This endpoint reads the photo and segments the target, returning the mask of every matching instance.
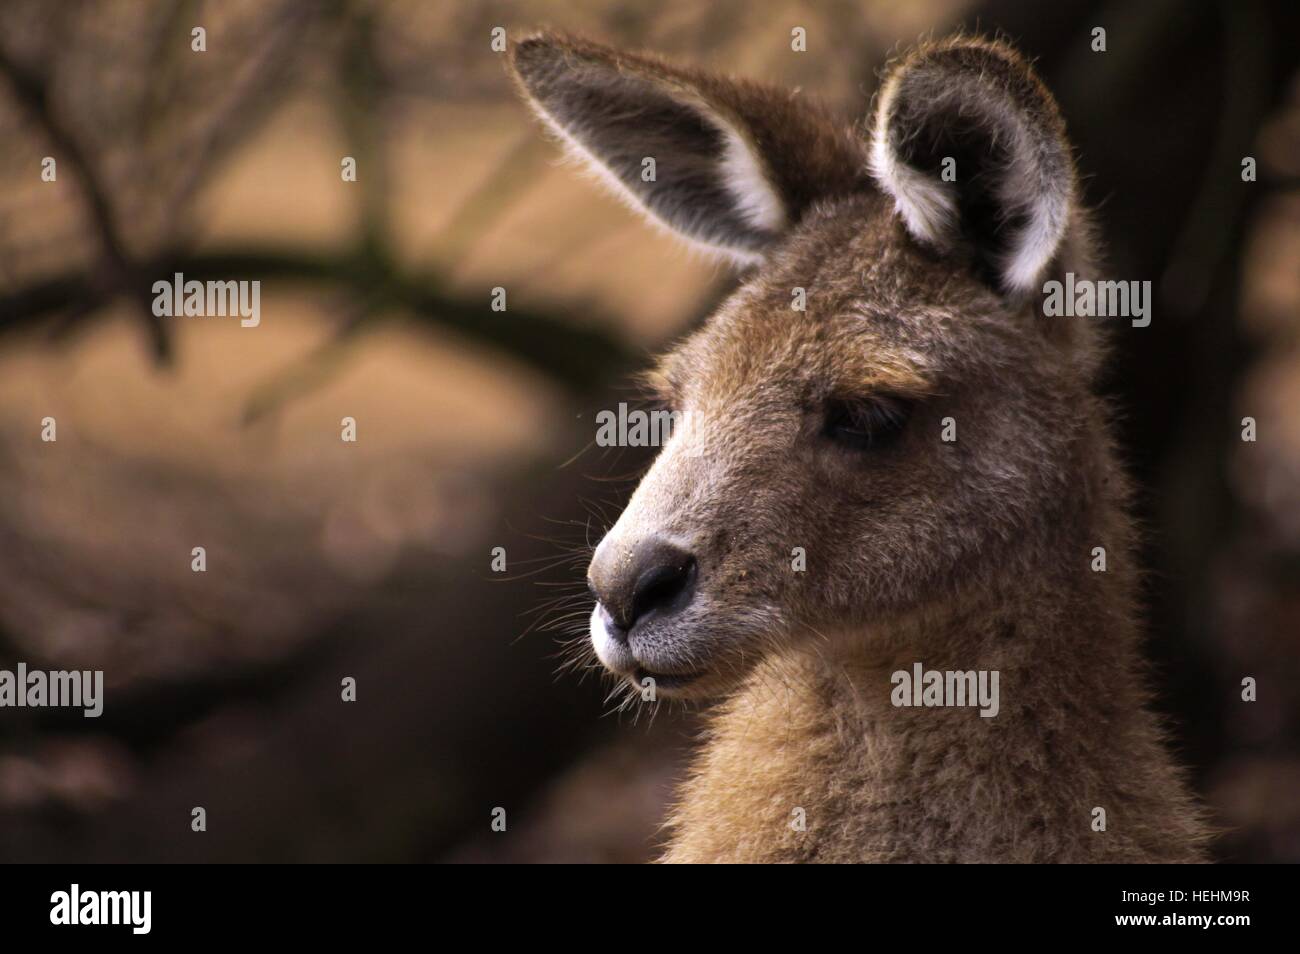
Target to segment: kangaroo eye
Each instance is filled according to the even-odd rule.
[[[863,400],[832,399],[826,406],[824,434],[837,445],[859,451],[878,450],[893,443],[902,432],[910,415],[911,403],[899,398],[881,396]]]

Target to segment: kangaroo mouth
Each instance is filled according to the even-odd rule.
[[[683,697],[700,694],[701,687],[715,684],[717,672],[709,662],[700,667],[698,654],[692,654],[694,658],[679,652],[665,652],[665,648],[671,648],[670,635],[652,621],[648,632],[640,628],[628,638],[612,632],[601,604],[597,603],[593,611],[590,625],[592,646],[598,659],[607,671],[638,690],[643,690],[649,685],[653,685],[655,693],[668,697]],[[697,668],[686,668],[692,664]]]

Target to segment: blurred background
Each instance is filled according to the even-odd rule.
[[[630,374],[714,307],[735,280],[642,223],[559,158],[513,95],[491,33],[548,24],[804,90],[854,120],[866,114],[877,70],[897,46],[958,27],[1002,32],[1033,58],[1061,102],[1118,279],[1151,279],[1157,295],[1150,328],[1118,327],[1106,388],[1121,405],[1122,447],[1143,491],[1151,655],[1184,760],[1221,827],[1220,860],[1300,861],[1300,57],[1300,7],[1290,2],[871,0],[590,0],[580,3],[474,0],[3,1],[0,28],[0,668],[104,669],[105,711],[0,709],[0,861],[640,861],[652,856],[665,803],[699,724],[698,712],[611,713],[600,678],[561,671],[563,640],[585,631],[582,567],[647,461],[642,453],[592,450],[595,412],[635,398]],[[188,279],[262,280],[261,323],[152,317],[150,284],[179,270]],[[1240,701],[1242,677],[1258,679],[1258,702]],[[1258,442],[1239,440],[1244,415],[1258,420]],[[190,832],[192,807],[206,808],[208,832]],[[1257,159],[1258,182],[1241,182],[1243,156]],[[207,572],[191,572],[192,547],[207,548]],[[790,51],[793,27],[807,29],[808,52]],[[343,416],[357,420],[357,442],[339,440]],[[340,701],[341,679],[357,679],[357,702]],[[57,443],[41,441],[42,418],[57,419]],[[492,548],[505,547],[507,573],[491,572]],[[507,809],[508,832],[489,830],[496,806]],[[496,286],[508,289],[508,311],[488,307]],[[1094,26],[1107,29],[1107,52],[1091,51]],[[342,157],[356,158],[357,182],[339,176]],[[41,181],[43,157],[57,159],[57,181]],[[191,29],[202,26],[207,51],[191,50]]]

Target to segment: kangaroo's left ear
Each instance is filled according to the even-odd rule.
[[[1076,204],[1076,173],[1059,107],[1027,63],[1003,43],[967,38],[957,38],[920,47],[888,69],[878,96],[872,127],[870,167],[878,183],[891,196],[910,233],[920,241],[943,252],[968,253],[987,279],[1006,293],[1025,293],[1038,286],[1063,244]]]
[[[512,44],[511,67],[523,95],[569,150],[600,175],[621,197],[682,235],[745,264],[761,261],[769,245],[787,231],[816,199],[869,188],[862,144],[800,95],[668,63],[657,57],[610,48],[578,37],[545,31]]]

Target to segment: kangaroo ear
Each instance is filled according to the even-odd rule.
[[[764,249],[787,230],[816,197],[863,186],[861,147],[814,108],[784,92],[672,66],[656,58],[613,50],[581,39],[548,33],[529,37],[513,45],[511,65],[522,92],[546,124],[619,195],[683,235],[748,265],[762,259]]]
[[[874,178],[892,198],[910,233],[918,240],[944,252],[964,247],[990,282],[1007,293],[1025,293],[1038,285],[1061,246],[1076,202],[1076,173],[1057,103],[1026,62],[1005,44],[968,38],[957,38],[921,47],[888,69],[879,93],[873,121],[870,166]]]

